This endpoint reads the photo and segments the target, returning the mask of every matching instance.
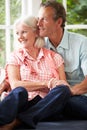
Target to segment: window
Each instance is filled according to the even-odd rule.
[[[21,12],[21,0],[16,1],[14,0],[1,0],[0,3],[0,11],[1,9],[0,13],[1,11],[0,16],[1,20],[0,21],[0,66],[4,66],[6,59],[7,59],[10,52],[12,48],[13,36],[12,25],[15,19],[20,16]]]
[[[13,48],[15,43],[14,44],[13,29],[13,24],[15,20],[16,19],[22,15],[26,15],[28,14],[37,16],[39,8],[40,3],[45,1],[47,0],[0,0],[0,66],[3,66],[3,68],[5,64],[7,59],[8,59],[10,53]],[[67,19],[66,28],[70,30],[71,31],[82,33],[82,34],[87,35],[87,3],[86,5],[87,0],[57,0],[55,1],[62,2],[66,10],[67,14]]]

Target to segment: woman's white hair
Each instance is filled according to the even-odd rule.
[[[21,23],[23,23],[28,26],[31,27],[35,32],[36,30],[37,36],[35,44],[35,47],[40,48],[44,46],[45,45],[45,41],[44,38],[39,36],[39,30],[37,25],[37,21],[38,22],[36,17],[32,16],[25,16],[27,17],[22,17],[15,22],[14,25],[15,26]]]

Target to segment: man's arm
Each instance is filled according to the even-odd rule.
[[[74,85],[71,89],[73,95],[79,95],[87,93],[87,75],[85,78],[81,83]]]

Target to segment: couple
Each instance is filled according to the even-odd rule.
[[[66,31],[64,28],[66,19],[66,13],[64,7],[60,3],[56,2],[49,2],[49,1],[41,5],[38,16],[38,24],[36,18],[32,18],[26,19],[29,17],[20,20],[16,22],[15,26],[17,38],[21,45],[21,49],[15,52],[13,52],[6,66],[7,80],[9,80],[12,90],[6,98],[1,102],[0,107],[0,116],[1,114],[0,123],[2,126],[11,122],[14,123],[14,119],[18,119],[29,126],[35,128],[36,124],[40,121],[51,117],[57,115],[57,119],[59,119],[63,111],[64,117],[77,119],[81,118],[82,119],[87,119],[87,97],[80,95],[87,93],[87,76],[86,78],[87,72],[86,66],[87,60],[87,38],[84,36]],[[12,111],[9,117],[7,115],[4,111],[8,105],[9,108],[7,110],[13,105]],[[44,42],[42,37],[46,37],[45,41],[46,45],[45,46],[52,50],[48,50],[43,48]],[[39,27],[39,33],[41,37],[38,37],[38,31],[37,24]],[[55,51],[61,54],[61,56],[54,52]],[[66,76],[65,78],[64,68],[65,67]],[[67,76],[67,81],[65,80]]]

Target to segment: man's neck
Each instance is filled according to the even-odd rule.
[[[61,32],[56,32],[51,36],[53,37],[49,37],[49,39],[52,44],[55,48],[59,45],[62,39],[63,35],[63,31],[59,31]]]

